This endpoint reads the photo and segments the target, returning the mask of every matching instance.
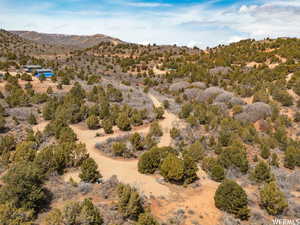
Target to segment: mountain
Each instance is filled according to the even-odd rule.
[[[73,47],[78,48],[88,48],[99,44],[105,42],[110,42],[114,44],[124,43],[124,42],[118,39],[110,37],[105,35],[99,34],[89,36],[87,35],[74,35],[54,34],[40,33],[33,31],[9,31],[11,32],[18,35],[23,38],[29,40],[37,42],[37,43],[54,45],[65,46]]]

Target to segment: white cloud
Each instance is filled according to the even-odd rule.
[[[0,23],[6,29],[27,29],[50,33],[85,34],[92,34],[101,33],[119,38],[126,41],[146,44],[150,43],[165,44],[176,44],[191,46],[196,45],[203,48],[207,46],[213,46],[238,41],[245,38],[258,38],[287,36],[300,37],[300,2],[295,0],[273,0],[270,4],[270,0],[262,0],[258,1],[254,4],[236,5],[229,6],[225,8],[214,8],[208,3],[189,6],[176,6],[168,7],[162,3],[149,3],[133,1],[124,2],[123,0],[120,4],[129,6],[132,4],[140,9],[130,11],[126,11],[119,9],[109,10],[93,8],[86,8],[78,10],[50,11],[50,13],[42,13],[36,8],[32,11],[29,5],[26,9],[9,6],[0,2]],[[52,8],[53,4],[39,6],[43,8]],[[158,7],[166,7],[161,9]]]

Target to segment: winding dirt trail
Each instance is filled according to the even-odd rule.
[[[95,160],[104,179],[107,179],[116,174],[119,181],[135,186],[140,192],[148,197],[152,195],[156,198],[152,199],[151,210],[156,217],[164,221],[168,218],[174,216],[174,212],[181,208],[187,210],[191,209],[195,213],[192,215],[188,215],[184,223],[187,225],[194,224],[194,221],[198,221],[202,224],[213,225],[217,224],[222,214],[214,205],[213,196],[219,184],[207,178],[201,181],[201,186],[197,188],[185,188],[177,186],[168,185],[164,185],[158,182],[159,175],[146,175],[138,173],[138,160],[133,160],[115,159],[108,157],[103,154],[99,150],[95,148],[96,143],[100,143],[105,141],[109,138],[118,137],[130,133],[137,132],[147,134],[151,124],[147,125],[136,127],[131,132],[123,132],[115,128],[115,132],[113,134],[100,137],[96,137],[96,133],[103,133],[103,130],[89,130],[81,125],[72,125],[71,127],[77,135],[79,141],[86,144],[86,148],[90,156]],[[179,118],[171,112],[165,111],[164,118],[159,123],[163,131],[163,135],[160,140],[159,146],[170,146],[172,139],[169,132],[172,127],[182,125]],[[64,175],[63,179],[71,179],[78,181],[78,171],[73,171]],[[160,107],[161,103],[154,95],[150,94],[149,95],[155,107]],[[43,122],[33,127],[35,131],[44,129],[48,122]],[[198,177],[203,177],[207,175],[201,170],[199,170]],[[157,198],[162,196],[162,199]]]
[[[95,148],[96,143],[105,142],[107,139],[121,136],[130,133],[136,132],[145,134],[149,132],[150,124],[146,126],[138,127],[129,132],[124,132],[117,130],[113,134],[100,137],[96,137],[96,133],[103,132],[102,130],[90,130],[80,125],[72,125],[71,127],[76,134],[80,142],[85,143],[89,155],[95,160],[104,179],[107,179],[116,174],[120,181],[134,186],[140,190],[140,192],[148,196],[152,195],[156,197],[162,196],[167,197],[171,193],[168,187],[157,182],[158,177],[151,175],[146,175],[138,173],[138,160],[120,160],[111,158],[104,155],[99,150]],[[171,143],[170,130],[173,126],[173,124],[179,121],[178,117],[174,114],[166,111],[164,115],[164,119],[159,122],[164,133],[158,146],[169,146]],[[149,94],[149,96],[153,102],[154,106],[158,107],[162,105],[153,95]],[[34,130],[43,130],[47,124],[47,122],[42,122],[34,127]],[[76,180],[76,176],[72,179]]]

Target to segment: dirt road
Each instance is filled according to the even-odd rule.
[[[148,196],[152,195],[157,197],[160,196],[167,196],[171,193],[168,187],[157,182],[157,176],[149,175],[139,174],[137,165],[139,160],[119,160],[108,157],[102,154],[99,150],[95,148],[96,143],[105,142],[107,139],[123,135],[134,132],[137,132],[146,134],[149,130],[150,125],[139,127],[129,132],[123,132],[118,130],[113,134],[100,137],[96,137],[96,133],[100,133],[104,131],[100,130],[89,130],[84,127],[80,125],[72,125],[71,127],[76,134],[80,142],[85,143],[88,152],[91,157],[95,160],[104,179],[108,179],[113,175],[117,175],[119,180],[124,183],[127,183],[136,187],[140,190],[140,192]],[[159,122],[164,132],[164,133],[158,146],[167,146],[171,144],[171,139],[169,131],[174,123],[179,121],[178,117],[172,113],[168,112],[165,112],[164,119]],[[47,124],[47,122],[42,122],[34,127],[34,130],[43,130]],[[157,107],[161,106],[161,104],[153,95],[149,94],[149,96],[153,102],[153,104]],[[72,179],[77,180],[77,178],[75,177]]]
[[[148,196],[152,195],[156,197],[164,196],[164,199],[158,200],[157,198],[153,200],[151,208],[154,215],[161,220],[165,220],[170,217],[174,216],[173,212],[181,208],[193,210],[194,214],[187,217],[184,224],[193,224],[193,221],[198,221],[202,224],[213,225],[217,224],[222,213],[214,206],[213,196],[219,184],[209,179],[202,180],[200,187],[193,189],[186,189],[182,187],[162,184],[157,182],[159,175],[149,175],[139,174],[137,166],[139,160],[120,160],[111,158],[104,155],[99,150],[95,148],[96,143],[100,143],[105,141],[109,138],[121,136],[129,133],[136,132],[147,134],[149,130],[149,125],[138,127],[129,132],[123,132],[115,128],[114,134],[96,137],[96,133],[103,133],[103,130],[89,130],[81,125],[71,125],[80,142],[85,143],[89,154],[96,162],[101,173],[105,179],[109,179],[112,175],[116,175],[121,182],[129,184],[136,187],[142,193]],[[168,146],[171,144],[170,129],[179,124],[180,120],[176,115],[170,112],[166,111],[164,115],[164,119],[159,122],[164,134],[161,138],[159,146]],[[78,172],[73,171],[64,175],[63,179],[72,179],[78,182]],[[154,95],[148,94],[156,107],[162,106]],[[43,130],[48,122],[42,122],[34,127],[34,130]],[[199,177],[204,177],[206,173],[201,174],[199,170]]]

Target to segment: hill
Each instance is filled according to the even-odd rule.
[[[93,35],[89,36],[85,35],[74,35],[54,34],[40,33],[32,31],[9,31],[12,33],[16,34],[25,39],[31,40],[41,44],[46,44],[64,46],[68,46],[78,48],[88,48],[103,42],[108,42],[116,44],[123,43],[121,40],[104,35],[100,34]]]
[[[300,39],[292,38],[267,39],[260,41],[250,39],[203,50],[172,45],[166,46],[103,42],[84,49],[61,47],[25,39],[15,34],[2,30],[0,34],[0,71],[2,78],[0,85],[0,178],[0,224],[15,224],[14,212],[18,212],[18,221],[50,225],[54,219],[59,224],[74,224],[67,219],[73,218],[83,225],[90,218],[99,219],[94,224],[115,224],[157,224],[149,214],[163,224],[189,225],[194,224],[220,225],[237,224],[271,224],[274,215],[286,219],[299,218],[300,173]],[[38,64],[54,70],[55,74],[51,79],[26,73],[21,69],[23,64]],[[122,182],[132,186],[123,186]],[[45,193],[51,193],[52,198]]]

